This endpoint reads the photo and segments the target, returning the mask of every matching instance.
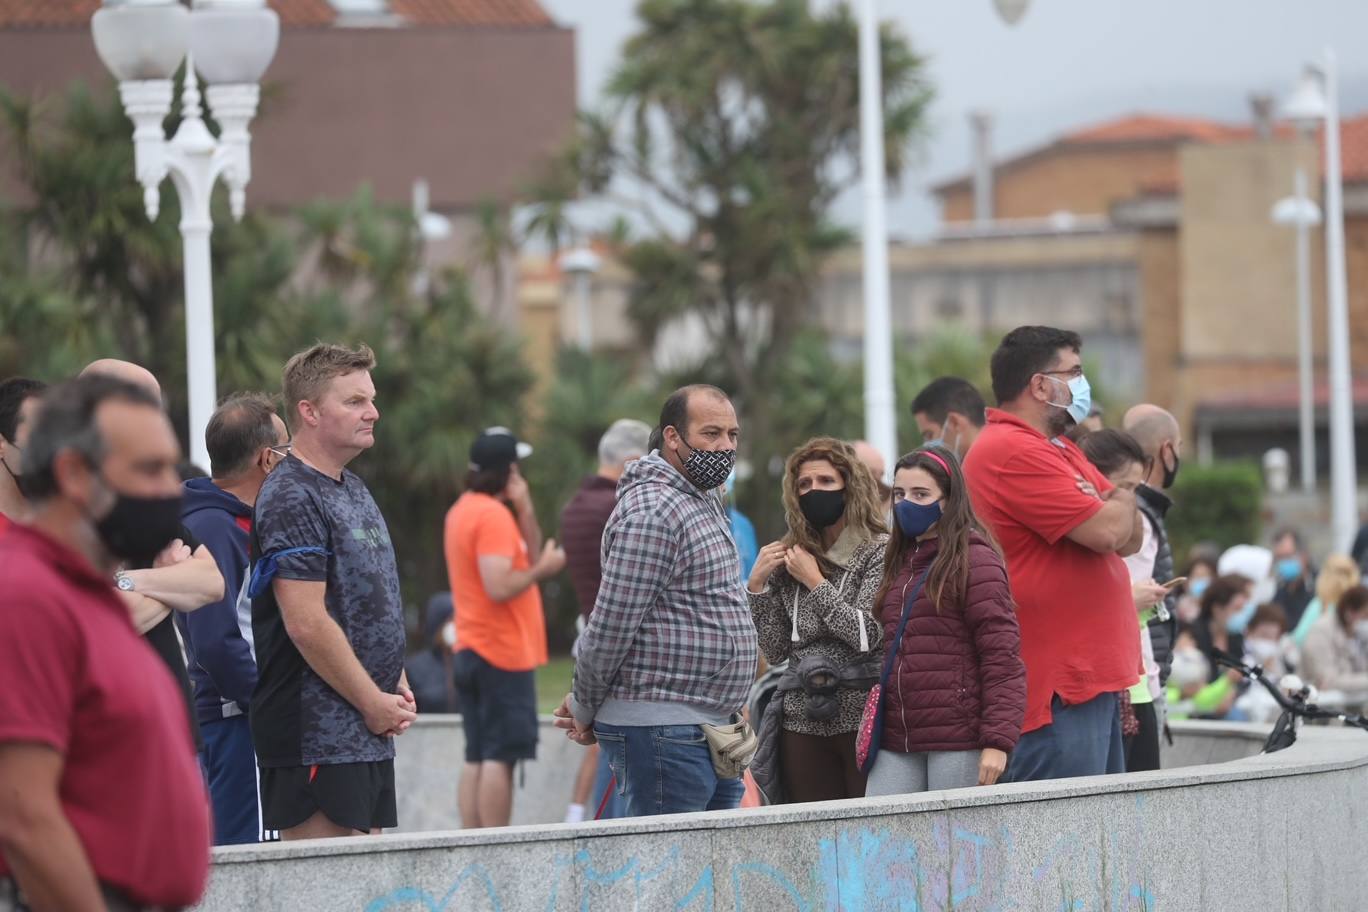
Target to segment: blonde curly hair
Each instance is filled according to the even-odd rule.
[[[809,440],[791,453],[786,462],[782,485],[782,496],[788,533],[781,542],[787,547],[798,545],[815,557],[826,575],[838,569],[826,557],[821,532],[810,524],[799,507],[797,480],[801,467],[808,462],[822,460],[829,462],[843,479],[845,486],[845,528],[860,531],[870,538],[887,532],[881,496],[876,479],[847,442],[831,437],[818,437]]]

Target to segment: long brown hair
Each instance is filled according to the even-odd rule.
[[[926,583],[926,589],[938,613],[948,597],[953,600],[962,599],[966,593],[970,570],[969,553],[971,532],[975,532],[995,550],[1000,552],[990,532],[978,519],[973,510],[958,459],[948,448],[941,446],[921,448],[904,456],[895,465],[894,474],[903,469],[918,468],[928,473],[943,493],[942,514],[936,525],[938,553]],[[875,604],[877,612],[915,543],[905,535],[895,520],[885,554],[883,579]]]
[[[845,528],[855,530],[870,539],[887,531],[883,516],[882,500],[874,476],[865,464],[859,460],[853,448],[843,441],[828,436],[811,439],[793,451],[787,459],[782,484],[782,495],[788,532],[782,542],[787,548],[798,544],[815,557],[826,575],[838,569],[826,557],[821,532],[811,525],[802,512],[798,502],[797,477],[802,466],[810,461],[823,460],[829,462],[843,479],[845,486]]]

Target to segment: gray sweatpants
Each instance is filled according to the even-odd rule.
[[[978,782],[980,750],[907,753],[881,749],[869,774],[865,793],[866,797],[905,794],[976,786]]]

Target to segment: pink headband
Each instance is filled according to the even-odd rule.
[[[950,469],[946,461],[940,456],[928,449],[924,449],[919,452],[938,463],[946,471],[947,475],[953,478],[953,474]]]

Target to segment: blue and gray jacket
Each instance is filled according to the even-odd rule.
[[[249,531],[253,509],[206,478],[196,478],[185,483],[182,516],[183,524],[210,550],[224,579],[224,597],[191,613],[175,613],[176,624],[184,642],[198,721],[205,723],[246,713],[257,679],[249,600],[244,595],[248,569]]]

